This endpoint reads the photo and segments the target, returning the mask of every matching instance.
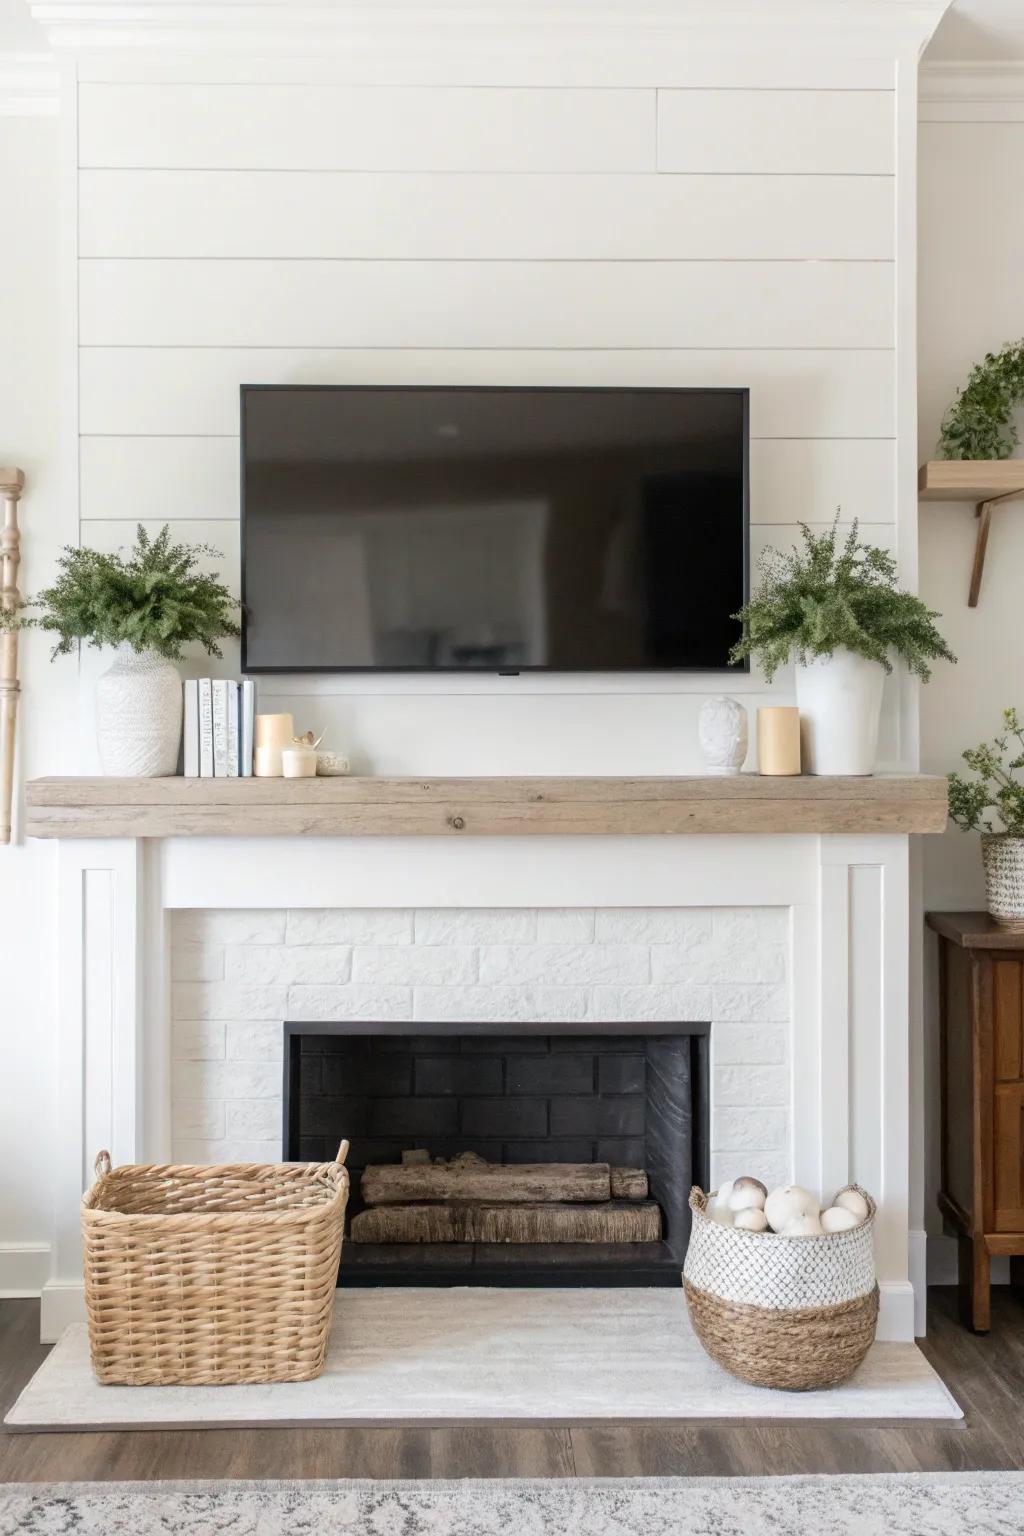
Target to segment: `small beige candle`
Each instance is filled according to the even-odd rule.
[[[282,764],[281,755],[284,748],[292,745],[294,730],[293,715],[289,714],[264,714],[256,716],[254,739],[254,777],[282,777]]]
[[[800,730],[799,709],[794,706],[776,706],[757,709],[758,771],[762,776],[792,776],[801,774]]]

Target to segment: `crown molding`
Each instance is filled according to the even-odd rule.
[[[60,79],[57,63],[53,55],[48,53],[6,52],[0,51],[0,117],[33,117],[58,115],[60,107]]]
[[[552,48],[596,62],[624,52],[634,61],[677,46],[756,50],[768,45],[813,52],[855,47],[874,57],[923,49],[950,0],[699,0],[458,0],[250,0],[242,5],[236,0],[29,0],[29,8],[53,47],[77,53],[158,50],[165,55],[335,55],[354,62],[430,63],[536,59]]]
[[[984,61],[948,61],[924,62],[920,70],[919,89],[919,119],[925,122],[947,122],[1024,121],[1024,59],[994,62]]]

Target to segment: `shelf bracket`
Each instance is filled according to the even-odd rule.
[[[978,604],[993,510],[1008,502],[1024,497],[1024,487],[983,501],[976,505],[975,514],[978,524],[968,600],[968,607],[975,608]]]

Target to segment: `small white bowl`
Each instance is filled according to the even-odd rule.
[[[348,758],[340,752],[328,751],[319,751],[316,755],[316,772],[318,776],[330,777],[347,775],[350,771],[350,763]]]

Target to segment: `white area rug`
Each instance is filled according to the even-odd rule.
[[[312,1536],[529,1536],[818,1536],[827,1531],[830,1536],[1019,1536],[1024,1505],[1024,1473],[983,1473],[780,1478],[508,1481],[95,1483],[58,1485],[18,1484],[0,1490],[0,1536],[31,1532],[35,1536]]]
[[[481,1421],[582,1424],[615,1421],[660,1421],[696,1418],[873,1419],[958,1419],[962,1412],[921,1352],[913,1344],[875,1344],[855,1377],[839,1388],[803,1394],[748,1387],[718,1368],[704,1352],[691,1329],[682,1290],[654,1288],[602,1289],[382,1288],[338,1291],[325,1373],[308,1383],[209,1387],[100,1387],[91,1373],[85,1324],[67,1330],[8,1414],[6,1424],[15,1429],[136,1428],[248,1425],[443,1425]]]

